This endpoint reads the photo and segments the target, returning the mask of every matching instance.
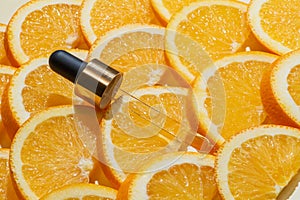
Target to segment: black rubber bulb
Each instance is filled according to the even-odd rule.
[[[54,52],[50,55],[49,61],[49,65],[52,70],[69,80],[74,83],[76,79],[77,74],[79,74],[85,67],[87,63],[78,58],[71,54],[63,50],[58,50]]]
[[[75,56],[63,50],[58,50],[53,52],[49,58],[49,65],[52,70],[69,80],[77,85],[76,90],[76,95],[87,101],[91,103],[96,103],[100,108],[104,108],[108,106],[118,90],[121,84],[122,80],[122,73],[121,73],[102,62],[96,59],[93,59],[87,63],[83,61]]]

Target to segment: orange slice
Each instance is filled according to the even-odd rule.
[[[79,138],[74,119],[74,114],[72,106],[62,106],[60,107],[55,107],[44,110],[29,119],[18,131],[12,142],[10,164],[14,179],[22,195],[27,199],[38,199],[54,190],[66,185],[74,183],[89,182],[89,175],[94,166],[93,159]]]
[[[205,53],[207,53],[214,60],[224,57],[226,55],[237,52],[247,39],[251,32],[246,20],[247,5],[241,2],[230,0],[216,0],[212,1],[208,0],[192,3],[185,7],[174,15],[167,26],[166,39],[166,43],[167,55],[170,61],[171,65],[184,76],[189,83],[193,82],[195,78],[205,68],[212,64]]]
[[[277,57],[276,55],[260,52],[243,52],[227,56],[215,62],[215,66],[210,67],[203,71],[202,75],[195,81],[194,90],[198,103],[197,105],[199,110],[199,125],[201,132],[214,140],[219,144],[228,139],[233,135],[242,130],[254,126],[259,125],[264,122],[266,115],[261,101],[260,92],[260,83],[264,72]]]
[[[52,71],[48,65],[48,55],[34,59],[18,68],[13,76],[9,85],[4,93],[2,101],[2,112],[3,122],[11,138],[12,138],[17,130],[31,115],[48,107],[60,105],[72,104],[73,84],[59,75]],[[82,50],[74,50],[70,52],[82,58],[86,57],[88,51]]]
[[[0,101],[2,100],[2,96],[6,87],[10,80],[16,69],[10,66],[0,65]],[[2,118],[0,115],[0,147],[4,147],[9,148],[10,146],[11,141],[6,130],[5,129],[2,122]],[[1,107],[0,106],[0,109],[1,111]],[[0,105],[1,106],[1,102]]]
[[[270,118],[274,123],[292,126],[300,128],[300,115],[299,111],[300,101],[299,79],[300,73],[300,63],[299,61],[300,51],[296,50],[284,55],[279,58],[272,65],[268,71],[266,72],[262,81],[261,90],[261,94],[263,103],[266,111],[269,115]]]
[[[283,54],[300,48],[300,43],[297,38],[299,38],[300,34],[296,27],[299,23],[297,16],[300,8],[300,4],[296,1],[265,0],[252,0],[249,6],[248,13],[248,20],[251,28],[253,32],[260,41],[263,44],[272,51],[279,54]]]
[[[153,25],[127,25],[114,30],[110,31],[96,41],[94,43],[91,48],[89,52],[88,59],[96,58],[116,69],[122,72],[128,71],[133,68],[138,66],[159,64],[163,65],[166,64],[164,48],[164,37],[165,29],[161,27]]]
[[[94,184],[80,183],[78,184],[73,184],[66,186],[54,191],[47,195],[42,198],[42,200],[59,200],[72,199],[76,199],[93,200],[91,199],[100,200],[112,200],[116,199],[117,191],[111,188]]]
[[[217,181],[220,192],[224,199],[275,199],[281,190],[291,179],[295,175],[299,169],[300,163],[300,133],[299,129],[275,125],[266,125],[245,130],[228,141],[224,145],[218,152],[216,165]]]
[[[137,66],[127,71],[123,76],[123,80],[121,85],[121,89],[129,92],[134,91],[139,88],[141,88],[147,86],[159,85],[159,83],[166,81],[166,77],[170,77],[171,68],[169,68],[163,65],[151,64],[144,64],[146,65]]]
[[[44,55],[58,49],[72,48],[76,48],[81,45],[83,37],[80,29],[79,20],[79,16],[81,0],[72,0],[68,1],[60,0],[55,0],[51,1],[45,0],[32,0],[17,10],[17,11],[13,16],[10,21],[7,28],[7,42],[10,53],[14,59],[14,65],[20,65],[28,61],[33,58]]]
[[[101,122],[101,129],[102,135],[100,148],[103,155],[99,158],[102,162],[105,174],[112,183],[114,187],[118,188],[120,183],[124,181],[128,173],[132,173],[136,171],[139,166],[143,165],[144,161],[151,158],[169,151],[177,151],[180,149],[184,149],[188,146],[195,135],[189,132],[195,128],[195,120],[193,104],[190,93],[186,88],[174,87],[152,86],[137,89],[131,94],[145,103],[142,103],[131,97],[124,94],[117,99],[107,111]],[[155,109],[150,109],[147,105],[151,106]]]
[[[129,199],[127,200],[136,199],[194,199],[205,200],[220,199],[216,183],[214,179],[214,157],[210,155],[206,155],[195,153],[187,152],[183,154],[177,152],[163,155],[149,161],[145,163],[142,169],[141,169],[144,173],[131,174],[122,184],[118,193],[117,199]]]
[[[0,178],[2,181],[0,182],[0,186],[1,190],[0,191],[0,195],[1,199],[6,199],[7,197],[7,193],[6,195],[7,189],[8,180],[9,174],[9,149],[1,148],[0,149]]]
[[[0,186],[0,199],[16,200],[19,199],[13,187],[11,178],[10,174],[9,161],[9,152],[10,150],[6,148],[0,148],[0,181],[1,179]]]
[[[5,39],[6,25],[0,23],[0,64],[9,65],[10,65],[10,62],[6,52],[5,46],[4,42],[5,44]]]
[[[81,27],[83,31],[85,37],[90,46],[92,45],[97,38],[100,38],[104,35],[109,31],[113,29],[118,28],[124,25],[137,23],[148,24],[160,24],[153,10],[150,0],[129,0],[125,3],[121,1],[117,0],[83,0],[81,14]]]
[[[155,10],[165,22],[169,22],[170,19],[172,15],[176,13],[185,6],[189,5],[190,3],[198,1],[199,0],[151,0],[152,5]]]

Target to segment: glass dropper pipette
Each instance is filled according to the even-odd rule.
[[[185,131],[185,135],[189,136],[189,138],[199,137],[203,140],[203,144],[196,150],[201,153],[206,153],[213,148],[213,144],[205,137],[201,135],[187,125],[171,117],[159,110],[136,97],[130,92],[120,88],[124,76],[118,71],[96,59],[92,59],[90,62],[86,62],[63,50],[59,50],[52,53],[49,59],[50,68],[67,79],[76,84],[76,95],[88,102],[99,107],[101,109],[105,108],[114,100],[116,94],[125,95],[137,102],[141,105],[145,106],[153,113],[157,116],[167,119],[181,126]],[[186,140],[178,137],[170,131],[165,129],[161,123],[156,123],[151,120],[141,117],[145,120],[147,120],[154,126],[162,130],[177,140],[177,142],[184,144],[183,146],[191,146],[192,139]]]

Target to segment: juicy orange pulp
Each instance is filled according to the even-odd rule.
[[[217,187],[214,178],[214,168],[207,166],[199,166],[191,164],[182,164],[180,165],[176,165],[167,170],[161,171],[155,174],[151,179],[147,185],[147,193],[150,199],[164,198],[171,199],[187,199],[185,198],[194,199],[214,199],[214,197],[218,195]],[[201,185],[203,188],[201,191]]]
[[[187,35],[199,42],[212,57],[215,60],[224,56],[235,52],[245,41],[248,37],[250,33],[250,29],[246,23],[242,23],[246,20],[246,13],[239,9],[232,7],[221,5],[213,5],[207,6],[199,7],[192,12],[187,16],[187,20],[181,21],[176,31],[182,34]],[[226,30],[224,26],[224,22],[232,22],[230,23],[226,23]],[[232,27],[229,27],[231,23]],[[196,31],[190,31],[192,30],[198,30]]]
[[[26,112],[34,113],[45,108],[53,106],[63,105],[67,105],[72,103],[72,87],[73,89],[72,83],[57,74],[51,70],[48,65],[43,65],[34,70],[27,75],[25,81],[25,85],[22,91],[23,102]],[[58,82],[61,84],[57,85],[57,83]]]
[[[77,47],[80,42],[81,37],[80,33],[79,20],[79,14],[80,6],[74,5],[60,4],[62,5],[49,5],[41,9],[42,12],[33,12],[27,15],[26,19],[26,23],[22,23],[22,32],[20,36],[21,45],[23,48],[24,52],[32,58],[39,56],[44,53],[52,50],[56,47],[66,47],[73,48]],[[38,39],[45,35],[44,29],[40,29],[39,26],[48,27],[54,27],[51,29],[46,30],[52,34],[47,34],[48,39],[44,40]],[[61,39],[58,39],[58,34]],[[50,36],[53,39],[49,39]],[[41,47],[45,47],[42,50]],[[47,15],[44,14],[47,13]],[[34,34],[31,33],[34,32]]]
[[[228,168],[229,172],[228,177],[228,181],[230,183],[230,188],[234,196],[237,197],[241,196],[241,200],[247,196],[253,198],[259,198],[259,196],[253,196],[254,192],[261,191],[256,194],[265,193],[267,199],[275,199],[279,191],[288,183],[291,178],[298,170],[300,163],[300,139],[295,137],[288,137],[284,135],[276,135],[274,136],[261,136],[250,140],[243,143],[241,147],[236,149],[232,153],[231,158],[228,164]],[[250,165],[253,170],[248,170]]]

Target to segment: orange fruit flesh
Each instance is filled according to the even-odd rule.
[[[182,8],[182,7],[187,5],[193,2],[195,2],[198,0],[189,0],[179,1],[175,1],[175,4],[174,1],[170,0],[162,0],[162,2],[164,6],[170,13],[170,14],[174,14],[175,13]]]
[[[137,96],[140,100],[160,111],[159,113],[148,108],[145,104],[138,102],[130,98],[128,103],[123,103],[121,108],[114,115],[108,114],[104,119],[102,123],[105,131],[103,152],[108,165],[114,165],[109,169],[105,168],[105,172],[112,180],[116,180],[118,183],[111,182],[118,188],[128,173],[135,172],[149,159],[161,154],[163,154],[167,151],[177,151],[186,147],[192,141],[188,141],[191,137],[185,132],[190,126],[187,115],[185,104],[188,102],[186,90],[178,88],[180,92],[160,91],[165,87],[149,88],[154,94],[146,92],[148,88],[143,88],[139,90],[143,92]],[[117,167],[122,172],[115,170],[115,163],[119,163]],[[159,114],[167,112],[168,118]],[[114,102],[110,111],[113,113],[115,102]],[[187,124],[181,124],[182,120],[188,122]],[[105,120],[107,116],[111,120],[111,122]],[[175,137],[181,138],[178,141]],[[155,91],[159,91],[156,95]]]
[[[11,140],[8,135],[2,122],[2,118],[0,115],[0,147],[4,147],[8,148],[10,146]],[[4,74],[0,73],[0,105],[1,105],[2,95],[5,89],[7,84],[8,84],[10,79],[12,75],[8,74]],[[0,108],[1,111],[1,106]]]
[[[122,72],[126,72],[135,67],[152,64],[166,64],[164,52],[164,35],[144,32],[136,30],[138,32],[132,32],[123,34],[119,36],[108,42],[108,43],[102,51],[99,59],[105,63],[118,70]],[[148,28],[152,26],[145,26],[145,30]],[[151,28],[155,29],[155,25]],[[134,40],[131,38],[136,38]]]
[[[242,23],[246,20],[246,14],[240,10],[236,8],[228,7],[220,5],[213,5],[208,7],[206,6],[200,7],[195,10],[191,13],[187,15],[187,20],[182,21],[177,28],[177,32],[181,34],[189,36],[193,39],[200,43],[211,56],[214,60],[235,52],[241,44],[242,45],[250,33],[250,29],[246,23]],[[229,23],[226,23],[226,27],[224,27],[224,22],[230,22],[235,26],[231,27]],[[180,44],[181,39],[179,37],[177,42],[175,41],[176,44]],[[227,37],[229,36],[235,36],[235,38]],[[179,53],[179,55],[184,55],[184,53]],[[201,16],[197,15],[201,12]],[[208,30],[213,31],[214,32],[208,32]],[[218,15],[220,17],[215,17]]]
[[[260,136],[249,140],[245,142],[238,148],[233,151],[228,166],[229,173],[228,178],[229,185],[231,192],[236,199],[244,199],[250,197],[259,199],[263,194],[266,199],[275,199],[278,193],[289,181],[298,170],[300,163],[300,139],[293,137],[282,135],[268,136]]]
[[[77,184],[71,184],[54,191],[51,193],[43,197],[42,200],[52,200],[56,199],[73,200],[111,200],[115,199],[117,191],[111,188],[100,185],[93,184],[87,183],[81,183]]]
[[[164,78],[165,76],[171,77],[171,75],[169,76],[168,69],[172,69],[164,67],[166,66],[154,64],[148,64],[150,65],[146,65],[133,68],[125,73],[124,74],[123,80],[121,85],[121,89],[128,92],[135,91],[136,89],[151,85],[158,83],[162,80],[167,80],[167,78],[168,77]],[[118,96],[118,92],[117,95],[115,96]]]
[[[12,181],[12,177],[10,176],[9,159],[9,149],[7,148],[0,148],[0,190],[0,199],[16,200],[19,199],[13,185]]]
[[[160,149],[164,147],[169,143],[171,139],[174,139],[174,136],[170,134],[163,130],[161,130],[155,135],[151,137],[143,138],[137,138],[123,132],[119,128],[117,123],[115,123],[111,133],[112,141],[115,146],[120,147],[124,150],[137,153],[141,153],[152,152]],[[178,129],[179,131],[180,124],[176,123],[172,119],[180,120],[182,116],[182,110],[178,107],[172,106],[171,104],[177,105],[181,105],[180,99],[174,94],[168,93],[166,94],[162,94],[158,96],[150,95],[142,95],[139,99],[144,102],[151,106],[154,106],[160,103],[163,103],[163,107],[166,109],[166,113],[168,113],[168,117],[164,124],[164,129],[167,130],[176,136]],[[139,102],[133,101],[129,103],[129,108],[128,108],[131,119],[137,127],[145,127],[151,125],[151,110],[145,105]],[[138,146],[133,144],[139,144]],[[146,132],[142,134],[147,134]]]
[[[90,12],[91,19],[90,22],[92,28],[95,34],[99,37],[103,36],[108,31],[121,26],[128,24],[133,24],[137,23],[146,24],[160,24],[159,21],[155,15],[149,0],[137,0],[139,1],[128,0],[125,5],[123,1],[113,1],[113,3],[109,1],[99,1],[99,0],[94,3],[93,7]],[[109,20],[102,20],[107,18]]]
[[[131,52],[125,54],[121,56],[112,62],[110,65],[114,68],[120,71],[125,72],[135,67],[142,66],[148,64],[166,64],[166,62],[164,56],[164,50],[153,49],[149,48],[150,49],[145,49],[135,50]]]
[[[278,41],[288,48],[293,49],[298,49],[300,46],[300,42],[296,39],[300,37],[299,29],[291,28],[296,26],[300,23],[298,18],[292,16],[297,16],[300,8],[300,4],[296,2],[291,2],[287,3],[286,1],[276,0],[268,0],[268,2],[263,4],[259,13],[260,17],[264,20],[260,20],[263,31],[267,33],[273,40]]]
[[[300,104],[300,87],[299,89],[300,82],[300,78],[299,80],[300,74],[300,65],[296,65],[298,66],[293,67],[290,72],[287,79],[288,86],[288,90],[295,103],[299,106]]]
[[[33,71],[28,74],[25,80],[25,86],[22,91],[23,103],[26,111],[32,113],[42,110],[48,107],[62,105],[68,105],[72,103],[72,97],[73,87],[72,83],[57,74],[51,70],[50,70],[48,66],[44,65],[44,66],[39,67]],[[60,83],[59,85],[56,83]]]
[[[221,79],[225,92],[225,103],[223,98],[218,99],[213,98],[216,102],[212,102],[211,98],[206,99],[205,103],[210,119],[215,120],[215,124],[219,125],[219,131],[224,138],[228,139],[235,133],[249,127],[261,124],[265,119],[266,115],[263,109],[260,97],[260,83],[263,72],[270,64],[266,62],[248,61],[242,63],[232,63],[225,67],[218,69],[214,76],[211,77],[208,81],[208,89],[218,88],[220,84],[220,79]],[[214,109],[211,105],[223,105],[225,110],[225,119],[223,126],[217,122],[222,122],[222,118],[218,118],[218,114],[212,112],[224,112],[224,111],[221,107]],[[241,119],[248,121],[245,123],[241,123]],[[243,77],[242,80],[235,77]],[[220,113],[219,116],[224,116]],[[207,91],[208,93],[213,91]]]
[[[22,31],[20,35],[20,39],[21,45],[25,54],[32,58],[51,52],[56,49],[63,48],[76,48],[80,43],[83,37],[81,34],[79,23],[79,16],[80,6],[76,5],[58,4],[53,5],[48,5],[34,12],[29,13],[26,17],[25,21],[22,25]],[[42,39],[46,36],[44,35],[47,34],[47,39]],[[40,27],[48,27],[46,30]]]
[[[9,168],[8,155],[6,159],[2,158],[0,158],[0,188],[1,188],[0,191],[0,198],[2,199],[6,199],[6,192],[5,188],[6,190],[8,183],[8,178],[7,178],[9,175]],[[2,153],[1,151],[0,153]]]
[[[150,138],[148,138],[138,139],[132,136],[130,136],[126,133],[117,128],[113,128],[111,134],[112,140],[114,145],[126,151],[140,153],[145,153],[155,151],[160,149],[168,144],[165,140],[166,139],[161,138],[158,136],[154,136]],[[117,127],[116,123],[112,123],[114,127]],[[136,146],[137,142],[140,145]]]
[[[6,52],[4,44],[5,32],[1,32],[0,30],[0,62],[1,64],[10,65],[10,62],[6,54]]]
[[[192,164],[186,164],[175,165],[170,168],[166,170],[161,171],[153,175],[151,179],[147,185],[147,194],[149,197],[149,199],[212,199],[216,196],[218,196],[218,192],[215,180],[214,179],[214,168],[207,166],[199,166]]]
[[[77,133],[73,117],[70,115],[65,117],[53,117],[46,120],[37,126],[33,132],[31,132],[24,142],[22,149],[21,159],[22,161],[22,171],[25,180],[33,191],[40,197],[50,192],[54,189],[70,183],[88,182],[88,175],[83,176],[84,171],[87,170],[84,165],[80,166],[80,161],[89,160],[90,156],[88,151],[84,149],[83,145],[80,139],[73,134]],[[54,124],[63,124],[64,128],[64,132],[60,129],[55,128]],[[52,179],[55,175],[55,180]]]

